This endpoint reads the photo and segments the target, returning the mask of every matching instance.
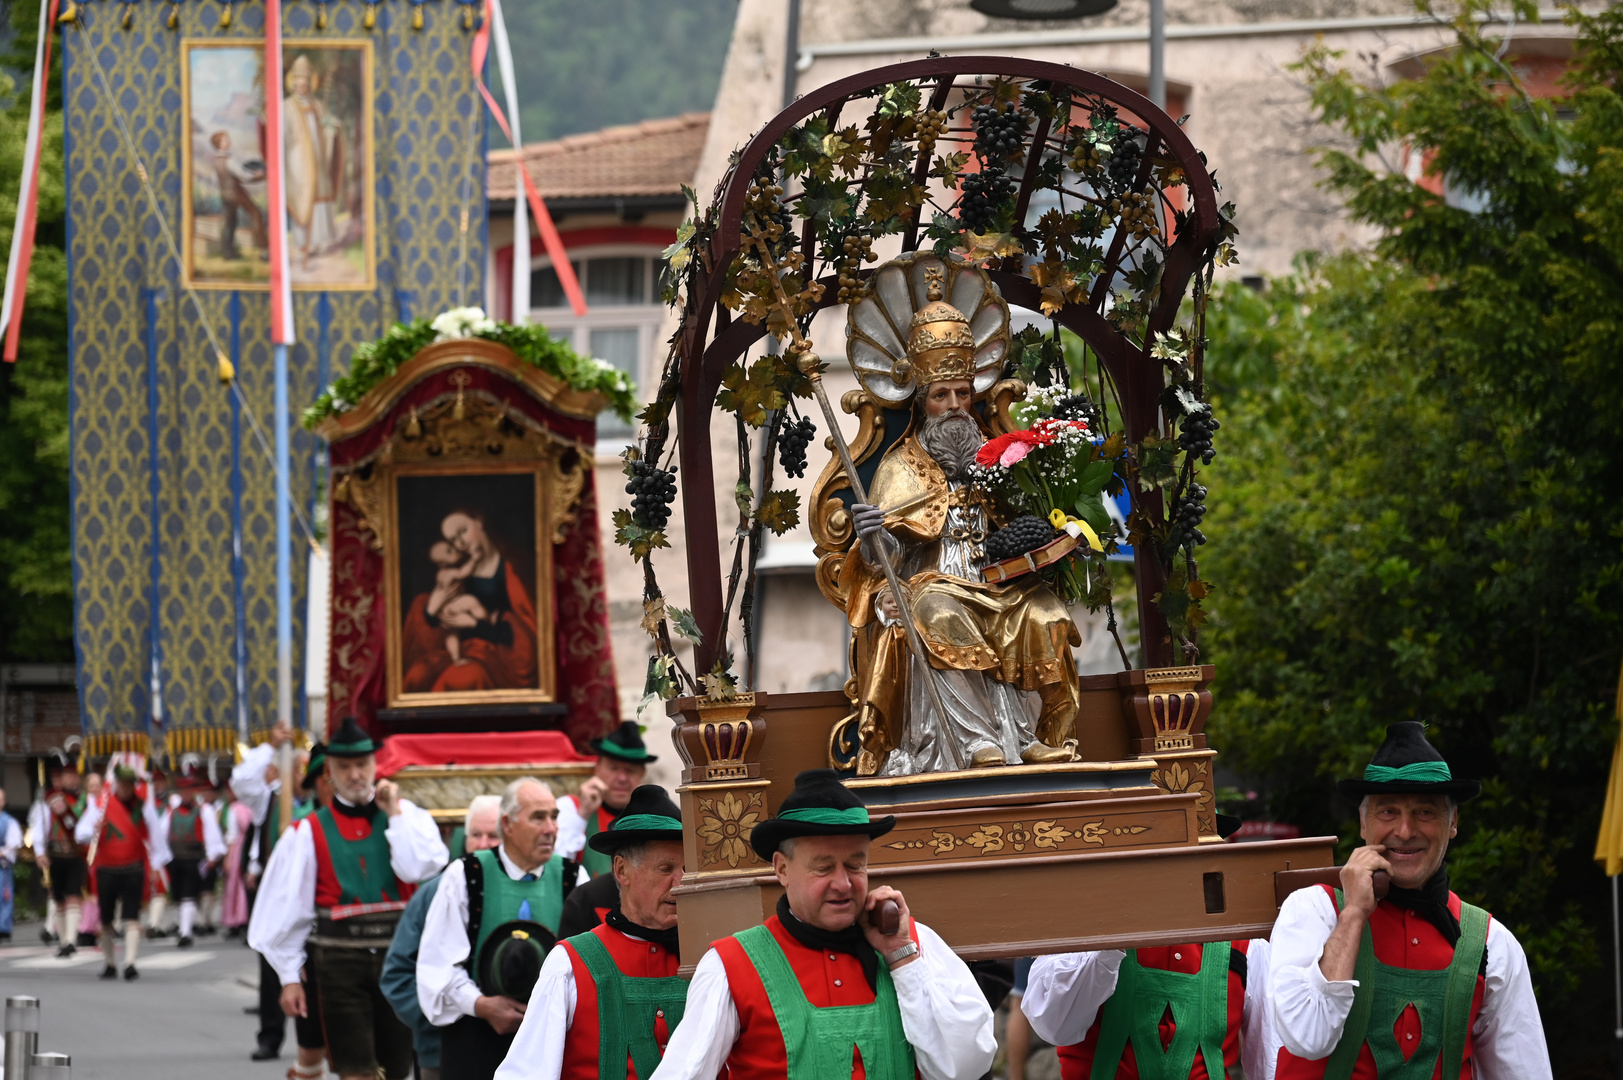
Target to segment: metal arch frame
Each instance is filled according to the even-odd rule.
[[[1149,315],[1143,348],[1135,346],[1100,314],[1107,289],[1101,286],[1083,303],[1069,303],[1053,317],[1095,349],[1116,383],[1128,442],[1135,444],[1158,425],[1158,399],[1165,386],[1162,365],[1147,355],[1156,337],[1173,324],[1190,280],[1221,229],[1214,185],[1204,159],[1173,119],[1146,97],[1099,74],[1059,64],[1004,56],[934,57],[876,68],[835,81],[797,100],[768,123],[745,146],[725,180],[710,251],[712,271],[680,330],[679,458],[690,602],[703,639],[694,652],[697,671],[709,671],[724,648],[722,569],[710,419],[726,366],[767,333],[764,326],[735,320],[719,300],[728,269],[741,248],[741,215],[746,194],[759,163],[788,130],[818,112],[830,112],[832,122],[848,100],[863,92],[901,81],[938,79],[929,105],[942,107],[959,77],[982,75],[1046,81],[1104,99],[1136,117],[1153,138],[1145,151],[1142,182],[1158,149],[1164,147],[1182,167],[1189,199],[1190,220],[1168,249],[1158,302]],[[1171,646],[1166,623],[1152,599],[1164,585],[1166,572],[1145,544],[1134,555],[1142,646],[1147,667],[1170,663]],[[1025,275],[992,268],[988,272],[1010,304],[1038,310],[1040,289]],[[1156,518],[1163,510],[1159,489],[1131,490],[1132,503]],[[1118,271],[1124,235],[1118,230],[1098,280],[1107,284]],[[824,278],[825,293],[816,310],[836,305],[837,282]],[[904,235],[903,251],[916,247],[922,209]],[[1022,210],[1031,196],[1030,173],[1017,196]],[[814,231],[803,225],[803,249],[812,246]],[[1047,121],[1040,121],[1033,140],[1047,137]],[[922,154],[916,168],[921,180],[929,159]]]

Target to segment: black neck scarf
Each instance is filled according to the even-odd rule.
[[[674,926],[667,930],[655,930],[631,922],[622,912],[617,904],[608,914],[605,921],[608,926],[624,934],[648,941],[663,948],[673,955],[680,956],[678,928]]]
[[[877,992],[878,954],[868,942],[861,927],[855,923],[841,931],[830,931],[807,924],[793,915],[785,895],[779,899],[776,913],[787,932],[800,944],[815,950],[848,954],[858,959],[870,989]]]
[[[1451,946],[1457,945],[1461,932],[1460,923],[1449,908],[1449,877],[1445,862],[1418,890],[1391,886],[1386,897],[1386,901],[1413,912],[1433,925],[1445,938]]]
[[[332,799],[331,806],[332,811],[349,817],[370,820],[375,816],[377,806],[375,800],[369,801],[366,805],[356,806],[348,803],[340,797],[336,796]]]

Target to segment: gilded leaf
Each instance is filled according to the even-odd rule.
[[[776,535],[781,536],[798,526],[800,519],[799,511],[800,497],[797,492],[790,490],[775,490],[769,492],[762,501],[756,519]]]

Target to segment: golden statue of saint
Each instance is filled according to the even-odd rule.
[[[864,387],[888,407],[911,409],[909,428],[882,458],[869,489],[870,503],[851,507],[859,543],[842,564],[840,582],[852,631],[860,703],[858,775],[897,776],[965,768],[1072,760],[1079,685],[1071,648],[1082,642],[1067,608],[1036,574],[1000,586],[984,582],[985,540],[1001,517],[999,506],[971,480],[970,469],[987,435],[974,405],[994,384],[1008,348],[1008,310],[991,281],[974,266],[919,253],[883,266],[851,314],[847,348]],[[930,656],[930,671],[910,652],[900,612],[878,562],[878,545],[886,547],[904,585],[913,618]],[[938,715],[925,679],[935,680],[946,716]]]

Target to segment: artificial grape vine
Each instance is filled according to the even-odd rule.
[[[803,477],[808,464],[806,450],[816,432],[815,424],[808,418],[802,417],[793,424],[785,423],[778,435],[778,455],[780,464],[789,476],[797,478]]]
[[[631,464],[631,477],[624,490],[633,496],[632,515],[635,521],[646,529],[662,530],[668,522],[671,505],[676,499],[676,485],[674,471],[667,471],[646,460],[637,460]]]
[[[1059,535],[1049,522],[1034,515],[1027,514],[1017,517],[989,537],[985,545],[986,556],[993,562],[999,562],[1024,555],[1040,548],[1053,541]]]

